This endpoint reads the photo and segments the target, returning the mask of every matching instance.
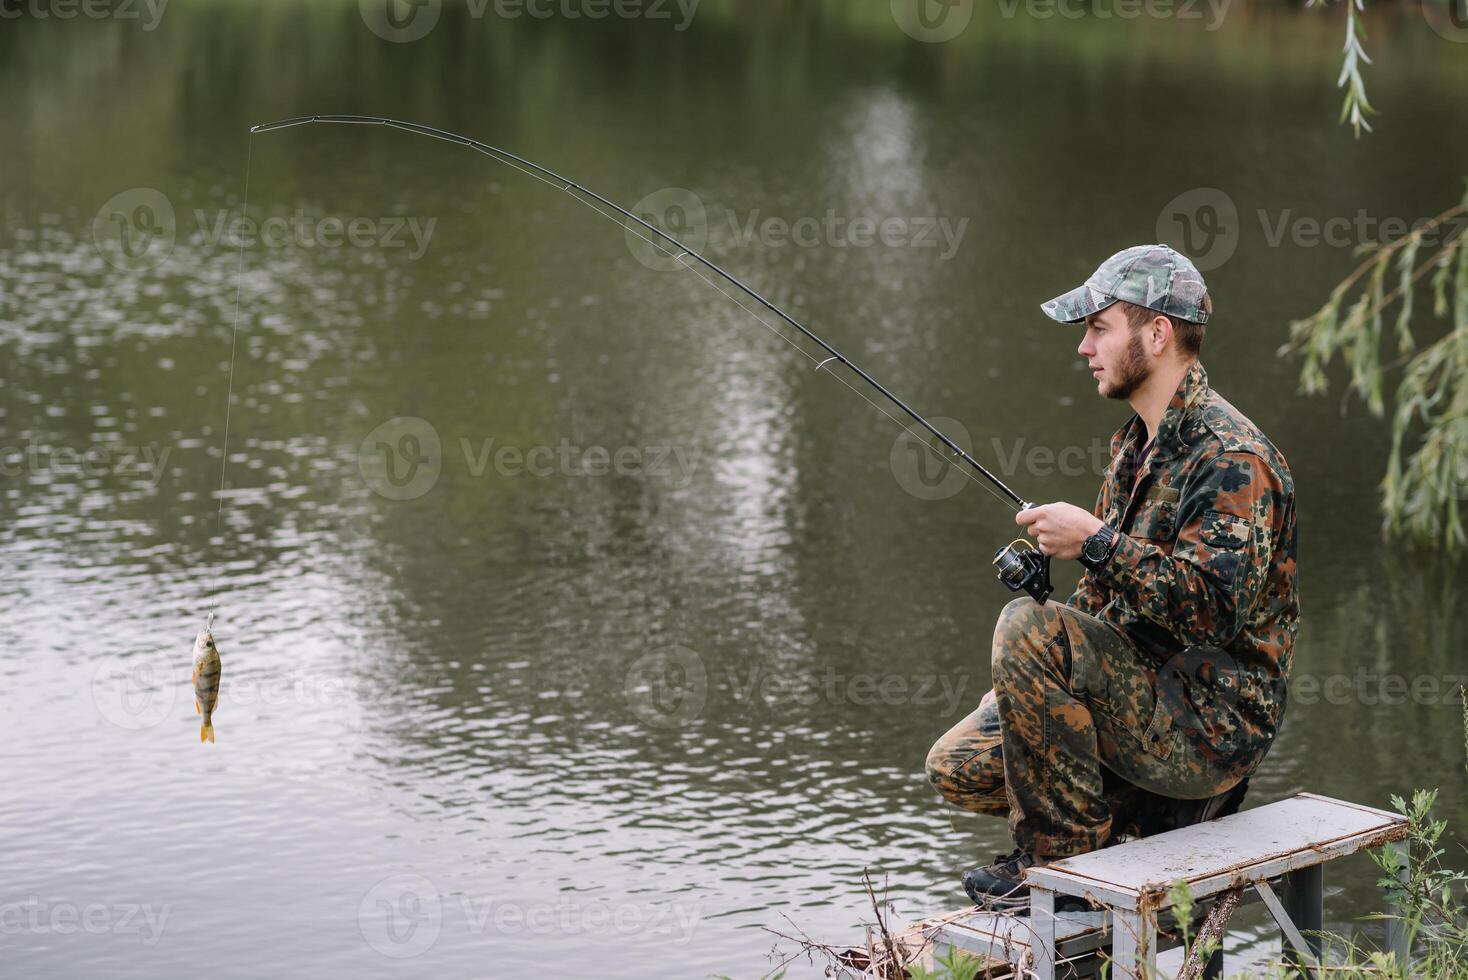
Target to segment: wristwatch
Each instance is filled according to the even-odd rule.
[[[1099,570],[1109,562],[1115,550],[1118,540],[1118,533],[1108,525],[1103,524],[1097,532],[1084,540],[1079,559],[1088,569]]]

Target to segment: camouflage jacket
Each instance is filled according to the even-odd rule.
[[[1146,440],[1146,425],[1135,415],[1112,437],[1112,457],[1093,513],[1121,533],[1113,558],[1099,571],[1087,571],[1068,603],[1122,629],[1161,666],[1169,662],[1205,676],[1191,678],[1190,700],[1219,698],[1232,709],[1228,713],[1245,731],[1229,733],[1257,747],[1273,739],[1282,714],[1299,610],[1296,588],[1296,519],[1293,482],[1285,459],[1251,421],[1210,388],[1202,365],[1195,362],[1174,395],[1159,425],[1153,450],[1128,493],[1129,462]],[[1219,750],[1248,748],[1237,743]]]

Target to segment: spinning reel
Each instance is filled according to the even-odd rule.
[[[996,552],[992,562],[998,570],[998,580],[1013,592],[1025,591],[1040,604],[1044,604],[1054,590],[1050,580],[1050,557],[1044,554],[1024,539],[1017,539]]]

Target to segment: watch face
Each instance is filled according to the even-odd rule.
[[[1083,549],[1084,557],[1091,562],[1098,562],[1104,558],[1107,550],[1106,543],[1097,536],[1093,536],[1086,539]]]

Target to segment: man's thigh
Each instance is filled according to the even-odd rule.
[[[1125,633],[1079,610],[1062,607],[1071,651],[1071,691],[1087,705],[1095,724],[1101,763],[1128,781],[1158,795],[1180,799],[1201,799],[1221,793],[1235,784],[1242,774],[1234,767],[1222,767],[1196,748],[1189,739],[1188,705],[1175,696],[1158,697],[1158,669]]]

